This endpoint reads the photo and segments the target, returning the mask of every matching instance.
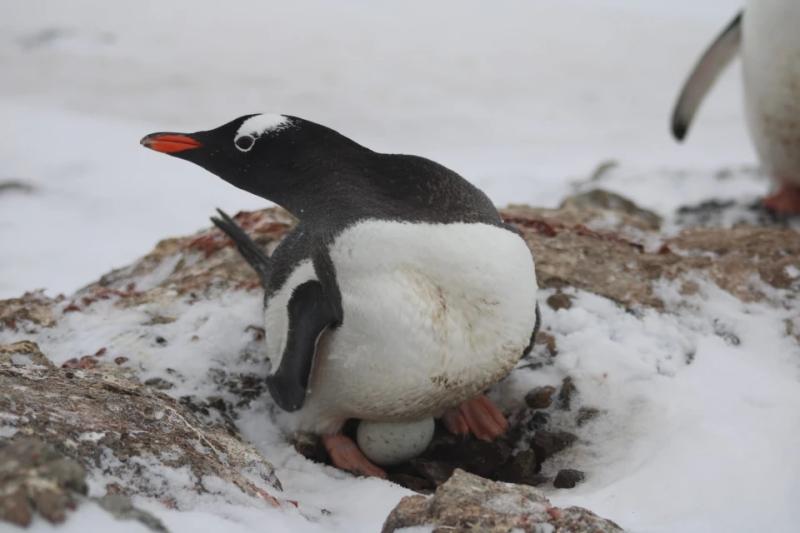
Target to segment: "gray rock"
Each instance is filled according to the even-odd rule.
[[[107,494],[101,498],[94,499],[102,508],[119,520],[134,520],[141,523],[153,531],[160,533],[166,533],[168,530],[159,519],[147,512],[137,508],[133,505],[129,497],[119,494]]]
[[[585,474],[581,471],[573,469],[562,469],[557,474],[553,482],[554,487],[559,488],[573,488],[585,478]]]
[[[554,386],[541,386],[543,387],[538,387],[528,392],[525,397],[525,401],[528,407],[532,409],[546,409],[550,407],[552,403],[552,398],[556,390]]]
[[[456,469],[452,477],[437,489],[433,497],[411,496],[403,498],[386,519],[382,529],[382,533],[390,533],[414,526],[432,526],[436,532],[454,532],[477,531],[492,533],[504,533],[513,531],[536,532],[546,531],[578,533],[601,533],[622,532],[621,528],[613,522],[599,517],[590,511],[578,507],[560,508],[553,507],[541,491],[533,487],[492,481]]]
[[[20,526],[29,526],[35,511],[52,523],[64,522],[67,510],[77,506],[80,496],[87,493],[86,472],[78,462],[65,456],[50,445],[37,438],[18,435],[9,440],[0,443],[0,521],[7,521]]]
[[[187,468],[197,480],[212,476],[228,482],[246,494],[276,505],[277,501],[267,490],[281,488],[272,466],[253,446],[245,443],[220,424],[205,422],[179,401],[133,379],[113,364],[86,369],[61,369],[50,365],[33,342],[22,342],[0,347],[0,412],[4,413],[6,426],[11,425],[18,435],[30,436],[56,447],[70,458],[69,464],[85,469],[101,468],[104,474],[127,480],[126,492],[162,499],[171,489],[170,478],[163,470]],[[43,498],[54,502],[51,516],[57,517],[65,505],[63,495],[53,496],[48,491]],[[13,364],[14,356],[25,355],[42,364],[20,366]],[[66,465],[56,462],[47,467],[65,473]],[[205,492],[201,481],[195,484],[196,492]]]

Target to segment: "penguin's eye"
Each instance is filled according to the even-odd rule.
[[[249,135],[245,135],[235,139],[234,143],[239,150],[245,152],[249,151],[253,146],[255,142],[255,138]]]

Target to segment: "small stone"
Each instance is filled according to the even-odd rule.
[[[497,477],[502,480],[513,483],[522,483],[530,485],[535,485],[536,480],[540,482],[538,474],[541,468],[541,461],[539,461],[535,451],[531,448],[520,452],[511,458],[501,470]]]
[[[391,473],[388,478],[391,481],[413,491],[424,494],[430,494],[435,489],[436,484],[427,479],[404,473]]]
[[[327,463],[328,455],[321,440],[318,436],[308,433],[296,433],[292,439],[295,450],[301,455],[312,461],[320,463]]]
[[[554,487],[559,488],[574,488],[576,485],[584,480],[585,475],[582,471],[571,469],[562,469],[557,474],[553,482]]]
[[[411,461],[411,468],[418,474],[424,478],[431,481],[437,486],[447,481],[455,470],[455,466],[445,462],[420,458],[416,458]]]
[[[156,344],[160,345],[158,346],[163,346],[167,345],[167,341],[164,337],[160,336],[157,336],[155,339]]]
[[[531,446],[536,452],[538,457],[542,462],[552,456],[566,449],[577,441],[577,436],[571,433],[564,431],[557,431],[537,430],[530,442]]]
[[[148,379],[143,383],[147,386],[154,388],[158,390],[168,390],[173,388],[174,384],[162,378],[158,377]]]
[[[533,430],[537,430],[542,429],[548,426],[550,422],[550,416],[548,413],[537,411],[530,418],[527,424],[528,429]]]
[[[573,396],[577,393],[577,388],[574,384],[572,378],[568,376],[563,379],[560,392],[559,392],[557,405],[559,409],[566,410],[570,410]]]
[[[128,358],[123,356],[119,356],[115,358],[114,359],[115,364],[120,365],[121,365],[128,361]]]
[[[576,422],[579,427],[583,426],[583,425],[596,417],[600,412],[598,409],[590,407],[581,407],[578,411],[576,418]]]
[[[470,472],[485,477],[494,477],[499,469],[504,465],[511,455],[511,450],[508,444],[500,440],[487,442],[471,438],[461,442],[447,453],[445,459]]]
[[[101,498],[96,498],[95,501],[106,511],[119,520],[133,520],[137,521],[152,531],[160,533],[167,533],[167,529],[160,520],[151,514],[135,507],[129,497],[121,494],[107,494]]]
[[[520,531],[543,531],[616,533],[623,530],[615,523],[601,518],[587,510],[578,507],[556,508],[548,501],[541,490],[525,485],[495,482],[472,475],[457,469],[451,478],[437,489],[434,495],[427,497],[416,495],[403,498],[383,523],[382,533],[392,533],[424,526],[425,530],[454,532],[475,531],[497,532]]]
[[[572,304],[572,297],[568,295],[561,292],[557,292],[547,298],[546,302],[551,309],[558,311],[558,310],[567,309],[571,308]]]
[[[88,369],[95,368],[99,363],[95,357],[91,355],[85,355],[80,358],[78,363],[78,367],[82,369]]]
[[[554,358],[558,353],[557,345],[555,337],[551,334],[540,330],[537,335],[535,343],[545,345],[549,356]]]
[[[541,386],[533,389],[526,394],[525,399],[526,405],[532,409],[545,409],[551,406],[552,401],[552,397],[556,390],[554,386]]]

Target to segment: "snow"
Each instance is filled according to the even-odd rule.
[[[738,65],[726,73],[701,110],[687,143],[679,147],[668,137],[668,117],[681,83],[699,54],[741,5],[738,0],[689,1],[553,0],[534,2],[414,1],[391,7],[357,0],[348,3],[243,1],[220,8],[211,0],[30,2],[0,4],[0,180],[22,180],[35,190],[0,192],[0,299],[42,286],[50,293],[67,292],[148,252],[159,238],[196,231],[219,206],[229,212],[263,207],[266,203],[187,163],[142,149],[137,140],[146,132],[209,129],[243,114],[273,109],[325,124],[376,150],[424,155],[462,173],[500,205],[510,202],[554,206],[572,190],[602,185],[662,214],[674,229],[674,209],[713,198],[749,202],[767,191],[744,128]],[[556,469],[560,463],[587,471],[587,480],[572,490],[548,490],[554,505],[583,505],[633,531],[795,531],[798,525],[800,411],[800,348],[786,333],[788,324],[798,325],[798,300],[775,290],[770,301],[745,304],[700,278],[701,294],[687,299],[666,282],[660,289],[670,311],[630,313],[602,297],[575,290],[573,308],[553,311],[543,305],[544,321],[561,349],[551,368],[517,371],[496,393],[508,405],[536,384],[557,384],[567,373],[575,379],[583,401],[604,413],[581,428],[579,444],[546,467]],[[260,322],[260,294],[238,291],[210,300],[122,310],[105,300],[92,305],[87,313],[66,313],[57,328],[40,332],[35,339],[56,363],[108,347],[107,359],[123,354],[141,379],[158,377],[175,383],[168,395],[219,396],[221,375],[264,372],[257,358],[238,357],[254,342],[246,327]],[[201,497],[180,489],[180,511],[141,497],[134,503],[158,516],[171,531],[374,531],[407,490],[378,479],[359,479],[300,457],[287,443],[265,398],[241,413],[239,428],[275,465],[286,497],[303,503],[300,510],[266,508],[210,478],[215,494]],[[32,531],[140,531],[138,522],[116,522],[94,504],[86,504],[56,529],[37,517]],[[138,284],[140,289],[157,285],[181,259],[176,257]],[[13,434],[15,422],[0,415],[0,435]],[[176,320],[144,328],[156,312]],[[0,344],[31,336],[1,331]],[[181,472],[163,472],[169,483],[181,487]],[[102,492],[103,476],[92,479],[92,490]],[[602,165],[596,181],[585,180]]]

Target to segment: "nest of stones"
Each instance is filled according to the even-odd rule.
[[[390,480],[414,491],[427,495],[448,480],[456,468],[493,480],[537,486],[553,486],[557,488],[572,488],[584,479],[584,473],[574,469],[562,469],[550,474],[544,473],[542,466],[548,459],[572,446],[579,439],[573,432],[558,428],[555,419],[565,419],[556,413],[571,411],[572,398],[576,390],[571,378],[565,378],[559,388],[548,386],[534,388],[525,397],[525,407],[509,416],[510,428],[506,435],[492,442],[452,435],[438,421],[434,438],[425,452],[420,456],[401,464],[385,468]],[[331,465],[320,439],[309,435],[297,436],[295,447],[299,453],[312,460]],[[580,426],[597,415],[599,411],[589,408],[580,408],[574,414],[572,426]],[[355,421],[344,428],[345,433],[354,438],[356,425]]]

